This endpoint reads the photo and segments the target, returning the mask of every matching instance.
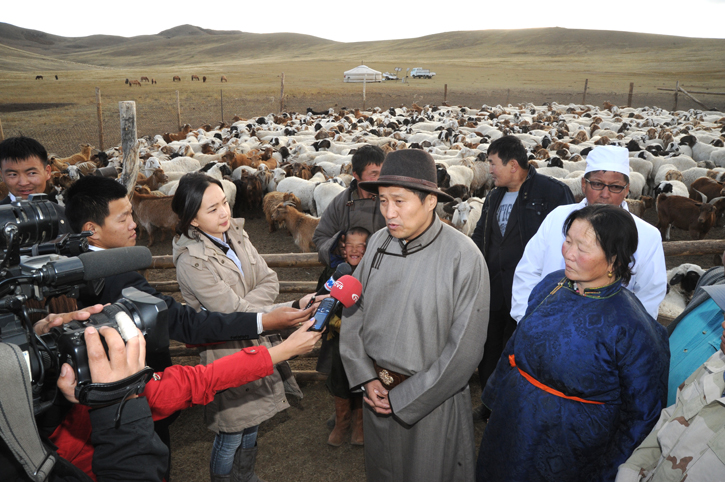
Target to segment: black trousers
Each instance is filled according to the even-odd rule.
[[[509,316],[510,310],[507,309],[503,310],[494,310],[490,312],[487,336],[482,359],[478,367],[479,379],[483,390],[488,380],[495,370],[502,353],[506,345],[516,328],[517,324],[515,320]]]

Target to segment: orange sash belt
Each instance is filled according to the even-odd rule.
[[[569,396],[540,382],[527,373],[520,369],[515,362],[515,354],[509,354],[509,362],[512,367],[516,367],[521,375],[534,386],[546,392],[558,397],[589,404],[604,404],[603,402],[586,400],[578,397]]]

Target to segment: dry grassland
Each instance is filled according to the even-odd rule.
[[[248,118],[279,111],[281,72],[285,74],[285,109],[289,111],[363,106],[362,85],[342,83],[342,72],[362,63],[382,72],[421,65],[438,73],[433,79],[366,85],[366,108],[443,102],[446,85],[448,102],[475,107],[484,104],[531,102],[581,102],[585,79],[589,79],[587,103],[599,106],[605,101],[626,105],[630,81],[634,83],[633,106],[656,105],[670,110],[673,106],[673,93],[658,91],[658,87],[672,88],[678,80],[687,89],[725,92],[725,41],[564,29],[537,29],[517,31],[454,32],[407,40],[344,44],[302,35],[286,34],[259,35],[238,33],[214,34],[187,25],[156,35],[128,39],[100,36],[83,39],[66,39],[37,33],[46,42],[41,47],[27,40],[16,27],[0,24],[0,120],[7,136],[21,131],[46,138],[51,148],[66,156],[81,142],[98,144],[95,87],[101,88],[107,146],[118,142],[117,101],[136,100],[140,135],[155,134],[176,129],[176,90],[180,97],[182,121],[196,125],[221,121],[221,97],[223,89],[225,120],[236,114]],[[724,110],[725,97],[698,95],[707,105]],[[156,78],[159,84],[128,87],[124,79]],[[70,104],[52,109],[30,110],[29,104]],[[692,102],[681,98],[679,108],[699,107]],[[190,81],[191,74],[208,77],[206,83]],[[173,75],[180,75],[183,82],[172,82]],[[36,75],[44,75],[44,81],[34,80]],[[230,82],[219,83],[223,74]]]

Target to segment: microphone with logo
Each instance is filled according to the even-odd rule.
[[[330,297],[321,302],[314,316],[315,323],[307,330],[320,332],[324,330],[330,320],[334,315],[340,304],[348,308],[352,306],[359,300],[362,290],[362,285],[357,279],[349,275],[344,275],[334,282],[330,292]]]
[[[344,262],[338,265],[335,272],[333,274],[328,280],[310,300],[305,308],[305,310],[312,306],[315,301],[315,298],[319,296],[325,295],[331,292],[332,287],[335,282],[343,276],[352,274],[352,268],[348,263]]]

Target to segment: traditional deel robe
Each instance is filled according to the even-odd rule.
[[[665,405],[669,360],[669,351],[666,330],[652,318],[632,292],[623,288],[620,281],[599,289],[585,290],[585,297],[576,292],[561,270],[548,275],[532,292],[528,309],[503,353],[496,371],[485,388],[481,399],[493,411],[481,442],[477,476],[478,481],[558,481],[613,481],[618,468],[652,429]],[[561,393],[553,394],[534,384],[539,383]],[[565,398],[561,395],[602,403],[596,404]],[[522,372],[534,379],[529,380]]]
[[[411,377],[388,392],[393,415],[381,416],[366,407],[364,417],[366,474],[369,481],[473,481],[475,447],[468,381],[481,358],[487,331],[489,304],[488,272],[480,251],[471,240],[435,217],[430,227],[417,238],[407,243],[392,237],[387,229],[381,230],[369,238],[367,250],[354,274],[363,284],[362,296],[356,305],[343,311],[340,352],[352,388],[378,377],[372,363]]]

